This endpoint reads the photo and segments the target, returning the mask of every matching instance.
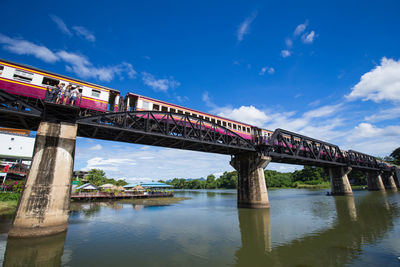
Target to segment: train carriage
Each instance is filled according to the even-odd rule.
[[[124,102],[127,111],[134,111],[132,110],[144,111],[149,110],[154,111],[169,112],[179,114],[184,114],[203,119],[206,121],[211,122],[205,124],[210,127],[212,122],[216,124],[227,128],[231,131],[248,140],[254,140],[253,135],[256,134],[256,128],[251,125],[239,122],[196,110],[174,104],[151,98],[132,93],[128,93],[125,98]],[[272,133],[269,130],[268,133]]]
[[[71,78],[32,67],[0,59],[0,88],[12,94],[20,95],[35,98],[45,99],[46,93],[50,89],[51,90],[58,84],[62,83],[66,86],[70,84],[72,89],[77,88],[79,89],[80,95],[76,104],[78,106],[83,109],[98,111],[102,112],[118,110],[118,105],[120,92],[117,90]]]

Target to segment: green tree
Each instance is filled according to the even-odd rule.
[[[93,184],[98,186],[103,184],[106,183],[107,179],[107,178],[104,171],[99,169],[91,169],[85,177],[89,182]]]
[[[236,170],[231,172],[224,172],[222,176],[217,179],[218,188],[230,189],[234,189],[237,188],[237,182],[238,178]]]
[[[390,155],[394,160],[393,163],[397,165],[400,165],[400,147],[399,147],[395,149]]]
[[[207,177],[206,184],[206,188],[209,189],[213,189],[217,188],[216,178],[215,176],[211,174],[212,175],[208,175]]]

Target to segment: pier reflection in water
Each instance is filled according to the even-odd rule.
[[[336,220],[333,227],[319,233],[309,235],[286,244],[279,245],[271,248],[271,239],[269,235],[271,231],[269,212],[257,210],[239,210],[239,218],[242,241],[242,246],[236,253],[236,266],[341,266],[358,262],[366,262],[361,257],[363,246],[372,245],[384,236],[387,232],[393,228],[393,221],[399,217],[400,213],[398,203],[390,203],[387,198],[387,193],[377,192],[372,192],[360,199],[356,209],[354,197],[350,196],[339,196],[334,198],[337,214]],[[375,259],[382,264],[386,263],[390,265],[397,264],[397,259],[393,256],[389,258]],[[279,225],[271,227],[279,230]]]
[[[19,266],[34,266],[49,267],[60,266],[66,238],[66,232],[52,236],[38,238],[16,239],[12,238],[8,238],[3,267]]]

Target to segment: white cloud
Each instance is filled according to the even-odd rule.
[[[259,73],[260,76],[262,76],[267,72],[269,74],[273,74],[275,73],[275,69],[271,67],[266,66],[262,68],[261,69]]]
[[[94,67],[93,65],[85,56],[70,52],[69,52],[63,50],[56,53],[62,60],[68,64],[66,67],[67,71],[72,72],[81,77],[86,78],[93,78],[97,79],[101,81],[111,81],[117,75],[121,77],[123,73],[127,74],[129,78],[135,78],[136,72],[131,64],[124,62],[117,65],[104,67]]]
[[[180,95],[176,96],[177,101],[181,103],[188,101],[190,99],[186,96],[178,96]]]
[[[281,52],[281,56],[284,58],[289,57],[291,54],[292,53],[288,50],[282,50]]]
[[[104,147],[104,153],[107,157],[94,157],[87,151],[80,148],[82,143],[77,143],[78,148],[75,161],[85,163],[81,169],[88,170],[95,168],[103,169],[108,177],[117,178],[125,178],[129,182],[158,180],[161,179],[184,178],[196,178],[205,177],[212,173],[231,171],[232,169],[229,164],[230,158],[228,155],[222,155],[191,151],[184,150],[143,146],[132,144],[124,144],[123,148],[119,149],[112,148],[108,145]],[[85,142],[84,139],[79,142]]]
[[[331,105],[327,105],[307,111],[300,115],[295,112],[279,112],[271,110],[260,110],[253,106],[242,106],[238,108],[233,108],[229,106],[223,107],[217,106],[212,102],[208,93],[207,92],[203,94],[203,101],[212,109],[211,112],[220,116],[239,121],[267,129],[274,130],[277,128],[282,128],[291,131],[296,132],[315,138],[322,140],[329,141],[335,138],[338,138],[344,135],[343,131],[338,130],[338,127],[343,126],[343,120],[339,115],[343,108],[343,104]]]
[[[268,119],[268,117],[265,113],[265,112],[259,110],[253,106],[242,106],[238,108],[221,108],[217,110],[219,116],[228,118],[242,122],[257,126],[263,126]]]
[[[349,100],[361,99],[364,101],[371,100],[375,102],[379,102],[383,100],[396,101],[400,101],[400,60],[389,59],[384,56],[381,60],[381,64],[377,66],[373,69],[363,75],[358,83],[352,88],[352,92],[345,97]]]
[[[44,46],[35,44],[26,40],[18,39],[11,38],[0,33],[0,44],[2,44],[2,48],[10,52],[20,55],[31,55],[48,63],[53,63],[59,60],[58,56],[46,47]]]
[[[202,97],[202,101],[209,107],[214,108],[218,107],[212,102],[210,95],[209,97],[209,92],[205,91],[204,93],[203,91]]]
[[[240,25],[238,28],[237,33],[237,39],[240,43],[243,39],[244,35],[249,34],[250,30],[250,26],[254,19],[256,18],[257,14],[256,12],[253,12],[251,16],[247,17]]]
[[[84,38],[88,41],[93,42],[97,39],[96,38],[93,33],[86,29],[85,27],[81,26],[73,26],[72,28],[76,33],[77,35],[82,37]]]
[[[73,35],[66,25],[62,19],[55,15],[51,14],[49,16],[57,26],[60,30],[63,33],[71,37]]]
[[[363,122],[359,124],[352,130],[346,135],[346,139],[347,143],[343,146],[346,148],[377,156],[386,156],[392,152],[395,148],[399,147],[400,133],[400,126],[396,125],[389,125],[381,128],[376,126],[372,124]]]
[[[400,107],[393,107],[395,108],[386,109],[378,111],[378,112],[364,118],[367,121],[372,122],[376,122],[400,118]]]
[[[293,40],[289,38],[286,38],[285,41],[286,46],[289,48],[291,48],[293,45]]]
[[[146,72],[142,72],[142,80],[144,84],[152,88],[153,90],[158,91],[166,92],[169,88],[175,88],[179,86],[180,86],[180,82],[176,81],[172,76],[168,79],[157,79],[151,74]]]
[[[53,63],[59,61],[67,63],[66,67],[67,71],[73,72],[78,76],[84,78],[94,78],[103,81],[110,81],[116,76],[120,76],[122,79],[122,74],[126,74],[130,78],[135,78],[136,72],[130,63],[123,62],[117,65],[102,67],[94,67],[87,57],[79,54],[63,50],[56,52],[54,52],[44,46],[38,45],[25,40],[11,38],[0,33],[0,44],[3,44],[2,48],[16,54],[23,55],[31,55],[48,63]]]
[[[89,149],[89,150],[94,151],[100,150],[103,149],[102,145],[98,144],[90,148]]]
[[[312,31],[309,33],[303,34],[302,37],[302,42],[306,44],[310,44],[313,43],[313,42],[315,38],[315,33],[316,32]]]
[[[120,166],[123,166],[131,168],[137,164],[135,160],[130,159],[126,158],[111,158],[105,159],[101,157],[96,157],[92,158],[87,161],[87,165],[83,170],[97,169],[101,169],[105,171],[117,172],[120,168]]]
[[[306,21],[305,23],[297,25],[297,26],[293,34],[295,36],[297,36],[301,34],[305,31],[306,28],[308,23]]]

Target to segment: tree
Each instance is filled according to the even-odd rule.
[[[207,177],[206,184],[206,188],[209,189],[215,189],[217,186],[217,184],[215,180],[216,179],[214,175],[210,174],[212,175],[208,175]]]
[[[397,165],[400,165],[400,147],[396,148],[390,155],[394,160],[394,162],[393,163]]]
[[[91,169],[85,177],[89,182],[93,184],[98,186],[103,184],[106,183],[107,179],[107,178],[104,171],[99,169]]]

